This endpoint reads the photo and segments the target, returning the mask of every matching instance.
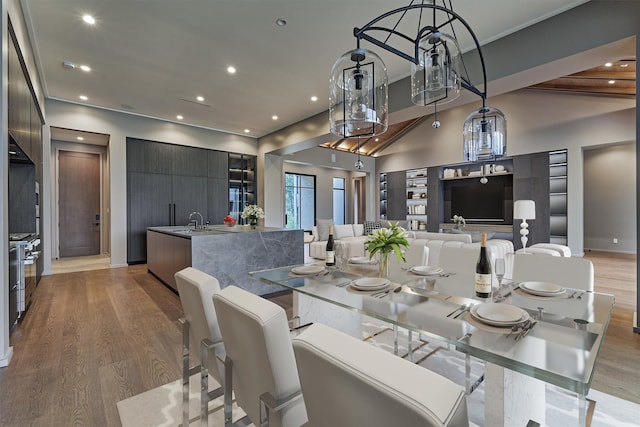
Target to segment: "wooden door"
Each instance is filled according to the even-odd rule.
[[[67,151],[60,151],[58,160],[59,182],[59,249],[60,257],[69,257],[95,255],[100,254],[100,158],[99,154]]]

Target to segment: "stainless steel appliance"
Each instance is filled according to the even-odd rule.
[[[20,270],[18,256],[18,250],[16,245],[10,243],[9,254],[9,325],[10,333],[12,333],[17,322],[18,318],[18,303],[19,271]]]
[[[37,234],[27,233],[12,233],[9,240],[14,243],[17,251],[18,275],[17,300],[17,307],[18,315],[20,318],[29,307],[36,287],[36,262],[40,254],[38,250],[40,244],[40,240]]]

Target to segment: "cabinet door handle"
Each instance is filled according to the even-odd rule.
[[[173,207],[173,220],[172,225],[176,226],[176,205],[174,202]]]
[[[173,225],[172,214],[172,204],[170,203],[168,204],[169,210],[169,225]]]

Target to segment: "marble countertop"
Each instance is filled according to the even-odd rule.
[[[226,235],[230,233],[253,233],[262,232],[285,231],[294,231],[286,229],[274,227],[264,227],[258,226],[254,229],[247,225],[236,225],[232,227],[224,225],[208,225],[203,228],[196,229],[192,226],[172,226],[150,227],[146,230],[157,232],[188,238],[195,236],[222,235]]]

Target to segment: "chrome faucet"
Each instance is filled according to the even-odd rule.
[[[200,212],[194,211],[189,216],[189,223],[190,225],[192,221],[192,217],[197,214],[200,218],[200,228],[203,228],[204,226],[203,216],[202,216]],[[193,220],[195,223],[194,229],[198,229],[198,222],[197,218]]]

